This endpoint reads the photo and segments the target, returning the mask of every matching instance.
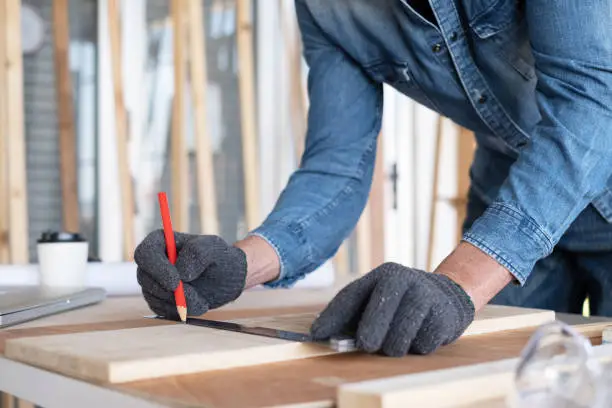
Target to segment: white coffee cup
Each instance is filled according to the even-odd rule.
[[[63,232],[45,232],[37,242],[38,263],[39,271],[39,281],[40,285],[50,287],[65,287],[82,288],[86,286],[87,266],[89,249],[87,240],[78,234]]]

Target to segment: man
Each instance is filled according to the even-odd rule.
[[[180,278],[185,280],[189,310],[196,315],[236,299],[244,289],[262,283],[270,287],[289,286],[331,257],[356,223],[368,197],[383,106],[382,86],[383,82],[476,133],[478,146],[471,171],[472,181],[463,240],[433,273],[391,263],[384,264],[342,289],[313,324],[312,335],[320,339],[345,331],[354,332],[360,349],[398,357],[410,353],[428,354],[458,338],[473,319],[474,313],[489,302],[551,309],[561,312],[579,312],[588,293],[593,314],[612,315],[612,142],[612,0],[334,0],[296,0],[297,16],[302,35],[304,55],[310,69],[308,87],[310,102],[306,147],[300,168],[293,175],[263,225],[232,246],[218,237],[177,234],[178,260],[175,269],[166,260],[162,232],[153,232],[139,246],[134,257],[139,266],[138,277],[149,305],[157,313],[175,316],[172,292]]]

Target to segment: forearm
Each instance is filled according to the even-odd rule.
[[[466,242],[462,241],[456,248],[436,269],[434,273],[444,274],[461,286],[471,298],[476,310],[480,310],[485,305],[504,287],[514,279],[511,273],[505,268],[491,257],[476,247]]]
[[[250,236],[233,244],[244,251],[247,261],[247,275],[246,277],[245,290],[261,284],[277,279],[280,272],[280,261],[273,247],[260,237],[256,236]]]

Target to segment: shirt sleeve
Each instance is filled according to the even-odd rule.
[[[536,262],[549,254],[567,229],[584,208],[603,191],[612,174],[612,8],[610,0],[565,1],[531,0],[525,2],[527,23],[534,57],[537,77],[536,99],[542,118],[530,135],[530,143],[522,149],[496,199],[464,235],[464,239],[491,255],[514,275],[520,284],[524,284]]]
[[[309,108],[305,150],[299,168],[293,173],[271,212],[260,226],[249,234],[262,237],[274,248],[279,257],[281,266],[279,279],[265,285],[271,287],[289,287],[332,257],[357,222],[366,203],[371,184],[376,151],[376,143],[381,125],[383,98],[382,84],[376,83],[338,46],[326,37],[303,1],[298,0],[295,5],[302,38],[304,56],[309,68],[308,81]]]

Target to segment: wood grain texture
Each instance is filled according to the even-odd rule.
[[[502,330],[513,330],[528,327],[533,327],[556,320],[554,311],[525,308],[512,307],[499,305],[486,305],[483,309],[476,313],[476,317],[463,335],[485,334]]]
[[[239,94],[241,119],[242,151],[244,182],[244,192],[245,214],[247,227],[250,231],[257,226],[260,220],[259,183],[259,169],[257,149],[255,100],[255,87],[253,53],[253,28],[251,16],[252,10],[252,0],[236,0],[236,15],[237,39]]]
[[[7,94],[6,71],[6,38],[5,25],[6,11],[4,6],[0,5],[0,197],[8,197],[9,193],[8,180],[8,160],[7,153],[8,137],[7,114]],[[3,198],[0,202],[0,263],[10,263],[9,237],[9,201]]]
[[[8,168],[9,239],[11,260],[12,264],[25,264],[29,262],[28,239],[29,235],[27,197],[26,154],[24,127],[23,70],[21,35],[21,0],[4,0],[0,5],[3,9],[4,17],[4,23],[5,56],[4,60],[5,70],[6,136],[6,149]]]
[[[510,391],[513,377],[513,370],[516,364],[516,359],[505,359],[500,361],[432,371],[423,373],[385,378],[343,385],[337,388],[337,408],[399,408],[415,406],[426,406],[432,408],[453,407],[475,403],[480,401],[499,397]]]
[[[5,355],[10,358],[45,368],[78,378],[114,383],[231,368],[332,354],[333,350],[322,346],[238,333],[176,323],[169,325],[130,329],[25,338],[6,341]],[[263,319],[270,327],[291,329],[306,332],[312,320],[299,315],[297,320],[285,317],[280,320]],[[239,322],[260,325],[256,318],[235,320]]]
[[[206,47],[205,43],[202,0],[189,0],[188,9],[188,14],[190,62],[190,72],[194,110],[197,181],[198,201],[200,212],[200,229],[202,234],[210,234],[215,235],[219,234],[219,225],[217,211],[216,186],[214,172],[212,147],[207,125],[207,74],[205,53]]]
[[[121,189],[121,207],[123,238],[123,258],[128,261],[132,260],[135,247],[133,212],[134,199],[132,179],[130,172],[128,156],[128,122],[124,99],[122,62],[121,25],[120,27],[121,15],[119,5],[120,0],[108,0],[108,19],[111,55],[112,74],[115,117],[117,158],[119,174],[119,182]]]
[[[399,408],[417,406],[426,406],[432,408],[459,407],[477,406],[484,407],[488,404],[502,402],[512,394],[515,371],[520,358],[512,358],[492,362],[439,370],[416,374],[391,377],[343,385],[338,388],[337,395],[337,408]],[[604,364],[612,360],[612,344],[594,348],[593,358]]]
[[[62,190],[62,211],[63,227],[66,231],[79,232],[80,221],[79,214],[78,191],[76,142],[73,97],[73,92],[69,61],[69,0],[53,0],[53,30],[56,92],[59,138],[60,166],[60,178]]]
[[[336,406],[336,390],[338,386],[355,382],[462,366],[517,357],[533,332],[533,328],[507,332],[465,337],[452,344],[441,348],[433,354],[425,356],[410,355],[400,358],[395,358],[357,353],[334,355],[278,363],[147,380],[116,385],[118,390],[155,399],[174,406],[205,406],[209,408],[226,408],[241,407],[258,408],[299,404],[312,404],[316,406]],[[231,384],[232,392],[228,392],[227,384]]]
[[[239,367],[334,354],[333,350],[321,346],[181,324],[169,324],[161,326],[89,332],[74,334],[12,339],[6,341],[5,355],[9,358],[35,365],[78,378],[115,383]],[[539,324],[554,319],[554,313],[499,306],[484,309],[463,336],[525,327]],[[317,313],[306,313],[233,320],[238,323],[307,333]]]
[[[461,366],[516,357],[533,332],[533,328],[465,337],[429,356],[408,356],[398,359],[363,354],[335,355],[268,364],[131,382],[106,386],[112,389],[174,407],[204,406],[208,408],[262,407],[334,407],[336,398],[336,387],[343,384],[400,375]],[[65,319],[59,319],[62,315],[41,320],[53,322],[54,326],[42,323],[42,327],[33,327],[0,331],[0,355],[6,339],[128,328],[155,326],[166,322],[140,318],[143,312],[134,301],[127,302],[119,299],[107,299],[110,310],[104,311],[104,303],[93,307],[67,313]],[[211,319],[229,320],[251,317],[311,313],[321,309],[325,305],[313,306],[287,307],[292,301],[299,302],[308,291],[292,289],[288,291],[245,293],[249,299],[248,305],[240,302],[232,307],[208,312],[204,317]],[[601,344],[601,326],[608,323],[576,316],[571,322],[575,329],[590,337],[593,344]],[[107,321],[109,312],[123,321]],[[278,298],[269,304],[264,304],[263,299]],[[76,320],[82,324],[66,324]],[[91,310],[89,319],[85,318],[88,310]],[[71,318],[79,314],[80,319]],[[231,383],[231,392],[227,391]]]
[[[185,31],[185,7],[186,3],[182,0],[171,0],[171,12],[173,32],[174,89],[171,142],[171,169],[172,189],[171,194],[172,204],[171,209],[173,226],[175,230],[188,233],[189,218],[188,203],[189,199],[188,188],[188,160],[185,136],[185,111],[184,107],[185,95],[185,47],[184,43]]]

